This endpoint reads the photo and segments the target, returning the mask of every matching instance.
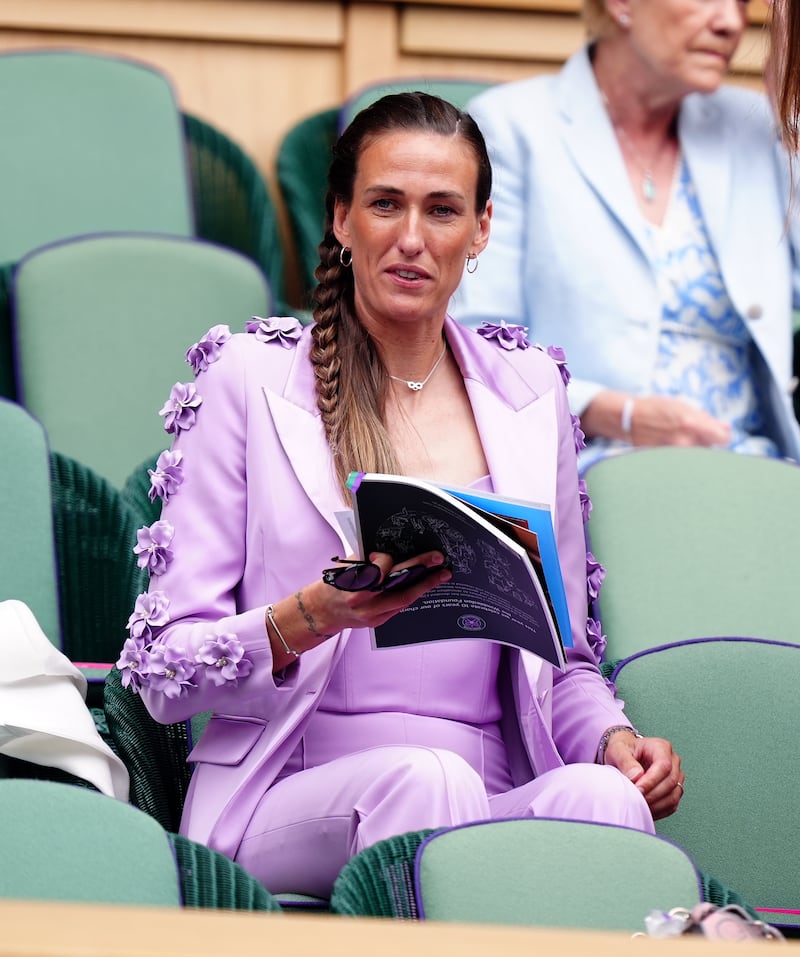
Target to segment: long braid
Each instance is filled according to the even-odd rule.
[[[310,354],[316,380],[317,400],[328,442],[333,454],[337,479],[345,501],[350,501],[345,481],[352,470],[396,472],[399,466],[383,423],[383,407],[387,386],[387,378],[371,340],[354,315],[352,273],[339,263],[340,247],[332,231],[328,229],[319,247],[320,263],[315,273],[318,283],[314,296],[314,326],[312,330],[313,343]]]
[[[318,282],[314,295],[314,313],[315,324],[312,329],[313,342],[310,357],[314,369],[318,405],[329,444],[335,453],[338,446],[339,420],[338,405],[341,362],[339,358],[337,337],[344,289],[343,267],[339,263],[337,245],[332,233],[328,232],[319,246],[320,263],[314,272]]]

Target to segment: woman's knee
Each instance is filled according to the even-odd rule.
[[[538,785],[529,806],[529,813],[539,817],[559,817],[610,824],[618,824],[652,832],[654,828],[652,818],[644,796],[629,779],[613,767],[587,764],[570,764],[547,773],[537,780]]]
[[[395,775],[409,786],[416,788],[423,792],[437,793],[451,790],[461,794],[473,793],[485,797],[485,788],[480,776],[464,758],[449,750],[436,748],[412,747],[403,750],[396,766],[389,773]]]
[[[405,829],[432,826],[440,826],[488,817],[489,813],[488,797],[480,775],[459,755],[444,749],[417,747],[391,748],[390,761],[382,772],[378,773],[356,803],[356,811],[361,819],[397,813],[416,822]]]

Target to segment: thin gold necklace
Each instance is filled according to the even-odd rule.
[[[445,341],[441,352],[430,371],[424,379],[420,381],[406,379],[387,373],[391,379],[405,383],[410,390],[417,392],[421,391],[431,378],[444,358],[448,344]]]

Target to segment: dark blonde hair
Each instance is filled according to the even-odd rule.
[[[475,210],[479,216],[486,208],[491,190],[491,167],[483,137],[472,117],[441,98],[418,91],[386,95],[359,113],[337,141],[329,169],[323,241],[319,245],[320,264],[314,272],[318,283],[313,298],[313,343],[310,355],[316,379],[317,401],[329,446],[333,452],[338,482],[347,500],[345,481],[351,470],[397,473],[399,466],[382,420],[389,380],[371,339],[355,314],[353,272],[340,263],[341,247],[333,232],[335,201],[351,204],[359,160],[365,149],[381,136],[400,131],[426,132],[463,139],[475,155],[477,171]]]

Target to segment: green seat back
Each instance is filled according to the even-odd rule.
[[[585,479],[593,507],[588,529],[591,550],[607,571],[600,595],[599,610],[608,643],[606,658],[614,661],[648,647],[688,638],[731,634],[800,642],[800,605],[790,600],[797,582],[797,550],[800,539],[800,468],[785,461],[710,449],[669,447],[641,450],[605,459],[586,470]]]
[[[0,444],[3,450],[0,459],[0,472],[4,473],[4,493],[0,498],[0,527],[3,531],[3,547],[0,562],[0,600],[15,599],[25,602],[34,614],[43,631],[56,647],[61,647],[59,604],[52,510],[49,453],[45,433],[40,423],[20,406],[5,400],[0,400]]]
[[[465,108],[469,100],[491,86],[493,81],[461,78],[435,78],[419,76],[382,81],[368,86],[352,95],[343,105],[339,117],[339,131],[343,130],[360,111],[384,95],[410,91],[419,91],[438,96],[452,103],[461,109]]]
[[[174,850],[181,884],[183,905],[187,907],[257,911],[281,911],[282,907],[276,899],[259,881],[236,862],[204,845],[178,834],[170,833],[169,838]]]
[[[709,871],[741,893],[771,923],[800,924],[800,884],[797,861],[797,836],[800,832],[800,764],[797,760],[800,719],[800,646],[760,640],[717,638],[669,645],[648,651],[621,662],[613,675],[620,698],[625,701],[627,715],[639,729],[669,739],[681,757],[686,776],[686,789],[678,813],[657,822],[657,831],[687,849],[702,870]]]
[[[336,138],[339,109],[331,108],[305,118],[290,129],[279,145],[276,167],[277,178],[285,205],[300,270],[304,294],[308,295],[316,286],[315,271],[319,263],[318,247],[323,235],[328,168],[331,158],[331,150]]]
[[[140,696],[121,685],[121,672],[114,667],[105,679],[103,698],[103,707],[110,737],[115,750],[127,767],[130,775],[130,802],[154,818],[168,831],[178,831],[183,807],[191,776],[191,768],[187,761],[190,745],[190,723],[185,721],[166,725],[158,722],[149,714]]]
[[[242,331],[250,316],[267,312],[271,297],[264,274],[252,260],[226,249],[199,241],[168,236],[110,234],[83,237],[39,250],[24,259],[16,271],[13,293],[15,353],[19,377],[20,401],[43,422],[53,448],[79,460],[119,487],[148,454],[155,456],[170,443],[158,414],[174,383],[194,380],[192,371],[183,358],[187,349],[213,325],[229,324],[232,332]]]
[[[110,664],[115,661],[128,634],[125,627],[137,595],[147,587],[147,573],[139,568],[132,548],[136,541],[136,530],[144,523],[119,490],[88,467],[61,453],[53,452],[50,457],[52,499],[62,628],[62,650],[73,662],[101,664],[98,668],[81,666],[90,683],[90,697],[101,698],[102,682]]]
[[[0,158],[0,207],[3,211],[0,233],[0,262],[14,262],[32,249],[71,235],[109,230],[141,230],[191,236],[193,228],[188,174],[180,115],[171,86],[163,74],[145,64],[73,49],[4,53],[0,58],[0,115],[5,133]]]
[[[253,161],[237,143],[211,124],[195,116],[184,114],[183,122],[190,165],[196,236],[239,252],[256,262],[266,275],[275,304],[268,307],[270,314],[288,315],[285,303],[285,269],[283,245],[275,202],[265,179]]]
[[[366,916],[388,916],[483,923],[642,931],[649,910],[695,905],[703,899],[703,879],[686,853],[668,841],[632,829],[580,822],[539,818],[535,819],[485,822],[435,831],[412,832],[374,844],[350,860],[340,874],[333,889],[331,908],[335,913]]]
[[[574,821],[540,819],[492,822],[446,830],[433,835],[418,849],[415,880],[421,917],[438,920],[635,931],[644,929],[644,917],[652,910],[694,906],[702,900],[699,874],[685,852],[668,842],[636,830]]]
[[[150,906],[181,906],[180,887],[171,844],[167,834],[153,819],[130,805],[80,786],[33,779],[1,779],[0,784],[0,844],[3,865],[0,869],[0,896],[8,898],[134,904]]]

